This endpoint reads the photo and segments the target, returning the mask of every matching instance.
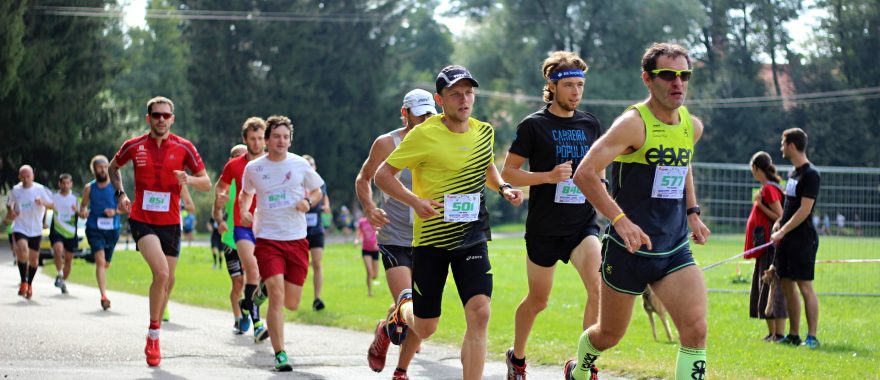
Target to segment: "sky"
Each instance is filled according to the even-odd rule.
[[[789,22],[785,25],[794,41],[794,50],[803,52],[810,49],[808,44],[809,39],[813,34],[813,30],[819,26],[819,18],[823,16],[825,11],[809,8],[815,1],[807,0],[803,3],[808,10],[802,14],[800,18]],[[130,27],[136,26],[141,27],[146,25],[145,17],[147,0],[125,0],[128,4],[124,6],[125,17],[124,18],[126,24]],[[454,35],[461,35],[466,24],[466,17],[455,17],[441,16],[450,6],[449,0],[443,0],[435,13],[438,21],[446,25]]]

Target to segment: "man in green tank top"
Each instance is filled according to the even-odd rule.
[[[700,219],[690,164],[694,147],[703,132],[702,122],[689,114],[683,104],[692,70],[687,50],[676,44],[655,43],[643,54],[641,79],[651,94],[645,102],[629,107],[591,149],[576,170],[574,181],[597,211],[612,218],[603,245],[602,279],[599,322],[582,333],[576,360],[570,360],[565,367],[566,377],[576,379],[597,378],[590,370],[601,352],[615,346],[623,337],[630,321],[635,299],[649,285],[667,308],[679,331],[680,345],[675,373],[675,379],[705,379],[706,373],[707,296],[702,273],[695,265],[688,243],[688,230],[695,244],[705,244],[710,232]],[[610,194],[606,191],[599,174],[612,164]]]

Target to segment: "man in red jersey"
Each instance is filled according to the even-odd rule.
[[[180,249],[181,232],[180,225],[180,198],[181,188],[187,185],[197,190],[206,192],[210,190],[211,183],[199,154],[191,142],[170,132],[174,119],[172,100],[162,97],[154,97],[148,101],[145,119],[151,128],[148,133],[128,140],[123,144],[110,163],[109,174],[120,207],[129,213],[130,230],[136,246],[151,269],[153,280],[149,291],[150,309],[150,321],[145,351],[147,364],[151,366],[158,366],[161,360],[159,341],[160,321],[167,298],[174,281],[174,274]],[[129,161],[133,161],[134,171],[135,196],[132,202],[124,190],[119,169]],[[193,174],[187,174],[186,168]]]
[[[239,211],[238,196],[242,187],[242,174],[247,163],[264,155],[266,125],[264,119],[257,117],[249,117],[241,127],[242,140],[247,145],[247,154],[230,159],[225,165],[222,173],[215,186],[214,219],[219,221],[218,228],[221,234],[228,230],[223,213],[224,206],[230,197],[229,191],[232,183],[236,183],[234,196],[233,219],[234,224],[233,235],[235,244],[233,248],[237,251],[245,277],[244,298],[239,301],[241,316],[236,330],[244,334],[249,328],[252,320],[254,325],[254,338],[256,343],[264,341],[268,336],[268,332],[259,316],[259,304],[254,302],[254,296],[258,288],[260,277],[256,259],[254,255],[255,237],[250,224],[242,224]],[[253,213],[256,207],[255,201],[249,211]]]

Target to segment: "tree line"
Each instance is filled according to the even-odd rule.
[[[145,132],[145,100],[158,94],[176,101],[174,131],[196,143],[212,175],[220,171],[231,146],[239,142],[239,126],[248,116],[288,115],[294,122],[293,152],[313,155],[336,204],[354,202],[353,180],[376,135],[400,126],[398,110],[404,93],[416,86],[432,91],[435,73],[450,62],[467,66],[481,83],[474,116],[491,122],[497,130],[496,158],[501,161],[520,119],[541,106],[541,61],[553,50],[573,50],[590,64],[582,108],[597,115],[605,129],[626,106],[617,100],[638,100],[647,94],[639,78],[641,52],[654,41],[675,41],[691,49],[695,72],[690,84],[689,108],[708,125],[695,159],[699,161],[745,163],[755,150],[768,150],[777,160],[780,131],[798,126],[810,134],[809,158],[818,165],[880,166],[879,121],[871,111],[880,105],[880,4],[874,0],[818,0],[811,5],[822,14],[805,50],[797,48],[784,25],[810,10],[799,0],[655,0],[534,1],[516,0],[466,0],[454,2],[450,14],[467,16],[466,30],[454,35],[434,17],[440,1],[392,0],[313,1],[151,0],[146,28],[125,28],[119,15],[120,3],[109,0],[43,1],[14,0],[0,4],[0,129],[0,185],[4,190],[17,182],[17,168],[24,163],[35,167],[37,180],[52,185],[60,172],[70,172],[83,182],[89,178],[87,162],[94,154],[112,155],[124,140]],[[95,10],[91,16],[62,14],[60,6]],[[792,101],[791,95],[820,93],[815,97]],[[724,102],[733,98],[760,98],[751,102]]]

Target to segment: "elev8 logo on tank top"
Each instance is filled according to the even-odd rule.
[[[692,149],[677,148],[671,147],[666,148],[661,144],[656,147],[648,149],[645,153],[644,158],[647,164],[655,165],[653,164],[668,166],[687,166],[690,161],[692,153]]]

